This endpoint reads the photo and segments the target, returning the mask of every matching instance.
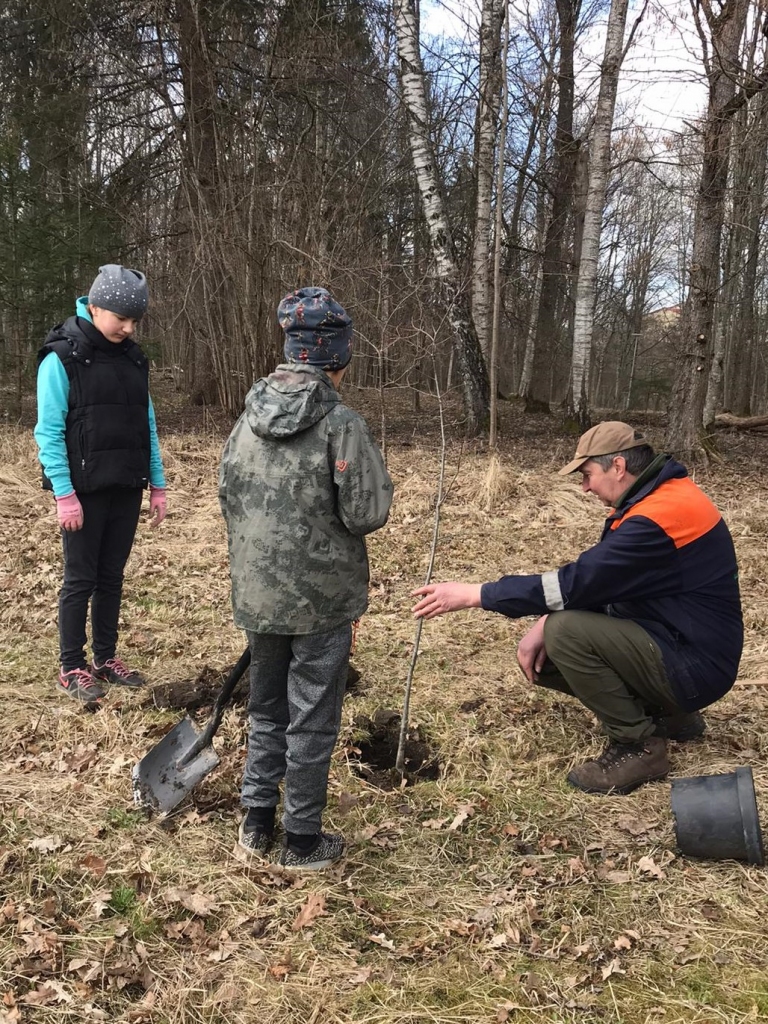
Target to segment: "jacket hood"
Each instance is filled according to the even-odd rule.
[[[75,314],[70,316],[66,320],[52,328],[45,339],[45,344],[63,337],[75,339],[85,338],[92,340],[91,335],[86,335],[79,321],[84,321],[90,325],[95,333],[101,334],[95,328],[88,307],[88,296],[81,296],[76,299]]]
[[[109,342],[92,322],[89,316],[84,318],[76,314],[50,330],[45,340],[44,345],[64,338],[76,343],[83,342],[113,357],[129,352],[135,344],[132,338],[126,338],[118,343]]]
[[[335,405],[341,402],[340,396],[326,374],[314,367],[280,364],[272,374],[255,382],[245,400],[245,414],[249,427],[257,436],[267,439],[285,439],[301,433],[325,417]]]
[[[89,301],[87,295],[76,298],[76,311],[75,315],[92,323],[93,321],[88,306]]]

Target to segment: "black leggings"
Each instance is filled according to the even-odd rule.
[[[131,550],[138,522],[142,499],[142,489],[113,487],[90,494],[78,495],[84,514],[83,527],[78,531],[62,531],[64,559],[64,580],[59,599],[59,627],[61,664],[64,671],[85,667],[86,622],[89,599],[91,603],[91,620],[94,658],[100,663],[115,656],[124,568]]]

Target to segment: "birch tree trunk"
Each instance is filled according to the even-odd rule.
[[[489,356],[490,332],[490,254],[491,214],[496,143],[498,124],[502,69],[501,64],[501,30],[505,15],[505,0],[482,0],[480,35],[478,115],[477,124],[476,202],[472,262],[472,315],[482,352],[487,362]]]
[[[496,196],[493,273],[493,303],[490,357],[490,416],[489,445],[493,449],[497,446],[498,409],[498,381],[499,335],[502,290],[501,285],[501,249],[503,221],[503,192],[508,114],[508,95],[507,62],[509,46],[509,18],[506,10],[507,17],[504,27],[504,39],[502,49],[502,115],[500,124],[498,166],[496,180]],[[503,0],[504,7],[507,7],[507,0]]]
[[[531,305],[532,315],[527,334],[518,393],[521,397],[529,394],[532,380],[536,332],[536,315],[539,307],[543,278],[543,265],[540,261],[537,271]]]
[[[418,22],[413,0],[395,0],[395,18],[402,93],[408,117],[409,146],[431,244],[438,282],[438,298],[443,301],[454,336],[454,348],[461,378],[467,434],[475,435],[487,428],[490,390],[487,371],[465,293],[462,288],[452,234],[446,212],[439,172],[429,131],[429,119],[425,78],[419,46]]]
[[[567,414],[578,421],[582,431],[590,426],[589,398],[589,376],[601,231],[610,161],[610,143],[620,69],[623,55],[628,0],[612,0],[608,21],[599,92],[589,159],[589,177],[576,292],[571,380]]]

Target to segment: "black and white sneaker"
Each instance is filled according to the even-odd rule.
[[[259,855],[257,856],[266,857],[273,842],[273,833],[265,831],[257,827],[248,827],[246,823],[246,816],[241,821],[239,828],[238,841],[238,845],[249,853]]]
[[[312,871],[321,870],[330,866],[341,859],[345,850],[345,841],[342,835],[336,834],[328,834],[321,832],[317,837],[315,845],[307,851],[295,851],[286,844],[283,848],[279,863],[284,869],[302,871]]]

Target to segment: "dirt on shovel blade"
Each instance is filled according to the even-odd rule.
[[[137,805],[162,813],[167,813],[172,810],[221,762],[212,745],[206,746],[186,764],[180,767],[179,763],[197,740],[202,731],[188,716],[174,728],[134,766],[132,773],[134,800]]]

